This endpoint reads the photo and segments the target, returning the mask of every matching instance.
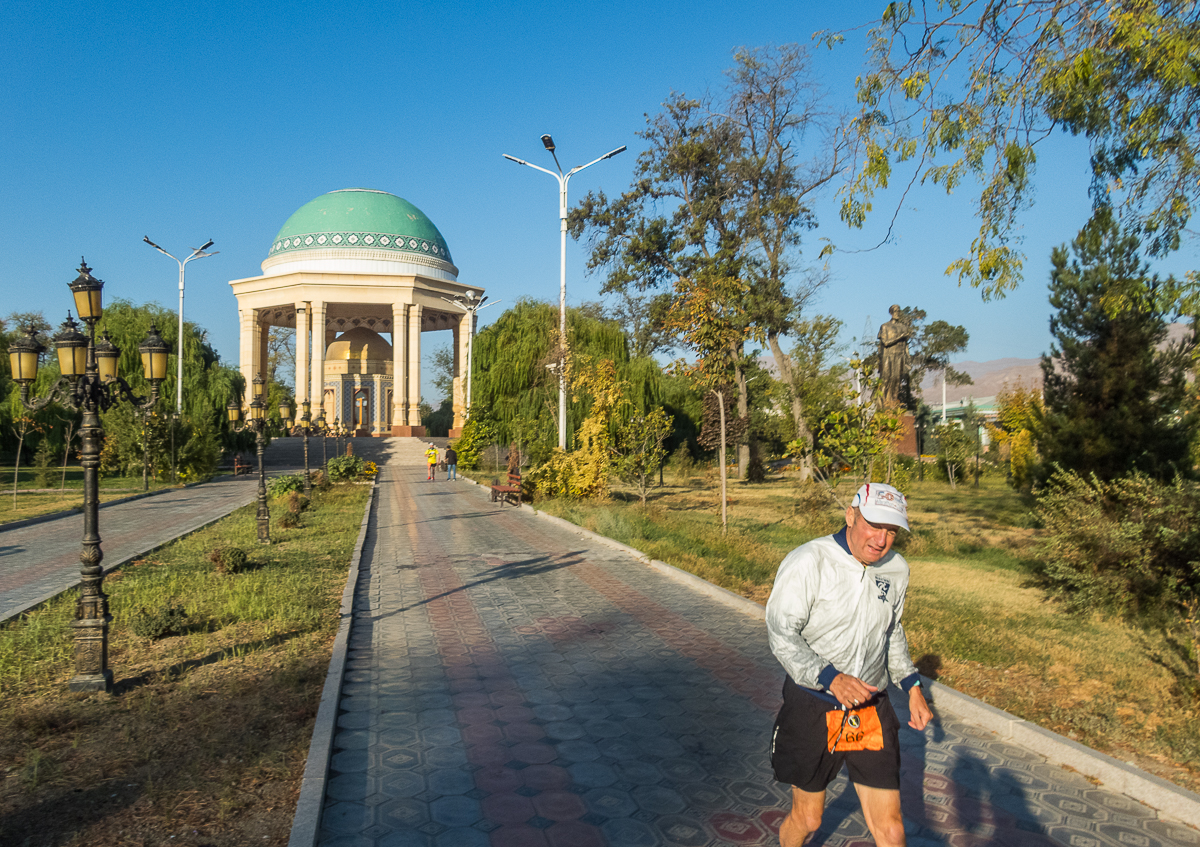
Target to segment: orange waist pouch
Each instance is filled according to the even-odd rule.
[[[853,751],[879,751],[883,749],[883,734],[879,717],[874,704],[853,710],[834,710],[825,713],[827,725],[827,747],[830,753]]]

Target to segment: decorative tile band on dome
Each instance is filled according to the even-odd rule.
[[[268,256],[274,256],[281,253],[306,249],[353,248],[367,248],[430,256],[452,263],[449,252],[445,245],[429,239],[398,235],[361,231],[357,232],[311,233],[286,237],[273,243]]]

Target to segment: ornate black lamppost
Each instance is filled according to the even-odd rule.
[[[300,421],[303,437],[304,465],[304,493],[306,497],[311,496],[311,478],[310,474],[308,450],[309,428],[311,424],[310,409],[311,411],[310,401],[306,399],[301,403],[302,413]]]
[[[106,337],[97,343],[94,330],[102,315],[102,281],[93,277],[85,262],[81,262],[78,276],[70,285],[77,312],[88,328],[87,336],[77,331],[78,324],[69,316],[54,340],[62,375],[44,398],[30,402],[30,386],[36,378],[39,354],[45,351],[32,328],[9,347],[13,379],[19,384],[22,406],[33,412],[55,401],[82,412],[81,459],[84,475],[84,530],[81,555],[81,582],[75,620],[75,676],[69,681],[70,690],[83,692],[110,691],[114,677],[108,666],[108,626],[111,620],[103,587],[102,551],[98,525],[98,473],[103,432],[99,414],[124,398],[142,412],[157,403],[160,383],[166,374],[169,347],[153,325],[140,349],[145,377],[152,387],[149,399],[138,397],[117,372],[120,352]]]
[[[289,399],[285,397],[280,403],[278,407],[283,427],[284,435],[290,436],[291,432],[292,418],[292,407]]]
[[[322,443],[322,469],[327,475],[327,449],[326,445],[328,432],[327,431],[324,407],[319,412],[316,425],[321,435]]]
[[[256,434],[256,449],[258,465],[258,504],[256,516],[258,541],[262,544],[270,544],[269,525],[270,520],[265,479],[264,458],[266,417],[263,396],[265,382],[260,374],[253,379],[253,398],[249,405],[249,419],[248,424]],[[233,400],[227,408],[230,422],[236,424],[240,417],[241,407],[237,400]]]
[[[150,409],[142,409],[140,415],[142,424],[143,460],[143,492],[148,491],[149,471],[149,427],[148,423],[150,413]]]

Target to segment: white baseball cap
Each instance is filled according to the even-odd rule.
[[[872,523],[893,525],[908,529],[906,498],[901,492],[892,486],[880,483],[868,483],[861,486],[851,502],[851,508],[857,508],[866,520]]]

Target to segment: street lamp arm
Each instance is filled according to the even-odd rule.
[[[60,376],[44,397],[30,401],[30,385],[26,383],[20,384],[20,399],[23,406],[26,410],[34,412],[39,411],[54,401],[60,402],[72,409],[77,409],[74,401],[75,395],[75,388],[67,376]]]
[[[145,235],[143,241],[161,253],[173,259],[180,263],[179,259],[152,241]]]
[[[203,258],[219,254],[220,251],[205,252],[203,248],[200,248],[182,262],[183,265],[194,259]]]
[[[561,183],[563,182],[563,177],[558,173],[506,154],[502,154],[503,157],[518,164],[530,167],[536,170],[549,174]]]
[[[584,165],[573,168],[566,174],[567,180],[571,176],[595,164],[610,158],[624,151],[628,148],[623,145]]]

